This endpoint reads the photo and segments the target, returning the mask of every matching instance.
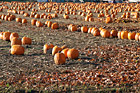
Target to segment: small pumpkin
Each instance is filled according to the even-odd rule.
[[[19,38],[19,37],[18,33],[14,32],[12,34],[11,32],[10,38],[10,42],[14,36],[15,37]]]
[[[71,48],[73,49],[69,49],[67,52],[67,54],[68,58],[73,59],[74,59],[78,58],[79,54],[79,51],[77,49]]]
[[[70,48],[66,48],[64,49],[60,52],[64,54],[67,59],[67,56],[68,58],[67,53],[69,49]]]
[[[105,38],[109,38],[110,36],[110,32],[107,30],[102,30],[101,32],[101,36]]]
[[[22,45],[21,39],[20,39],[17,37],[13,37],[11,40],[11,46],[16,45]]]
[[[53,22],[49,21],[47,23],[47,27],[51,27],[52,23]]]
[[[91,33],[92,29],[92,28],[91,26],[88,30],[88,33]]]
[[[10,53],[13,55],[20,55],[24,54],[25,49],[24,48],[23,46],[19,45],[13,45],[10,50]]]
[[[57,46],[54,46],[52,50],[52,54],[53,56],[57,53],[63,49]]]
[[[53,23],[51,26],[52,29],[57,29],[59,27],[58,23]]]
[[[22,20],[21,18],[20,18],[16,18],[16,22],[20,22],[21,24]]]
[[[5,32],[0,32],[0,39],[3,39],[3,33]]]
[[[111,17],[107,17],[106,19],[106,23],[111,23],[112,22],[112,18]]]
[[[140,41],[139,40],[140,33],[136,33],[135,38],[136,41]]]
[[[32,39],[28,37],[23,37],[22,40],[21,40],[23,45],[31,45],[32,41]]]
[[[38,20],[32,19],[31,22],[32,25],[36,25],[36,21]]]
[[[3,35],[3,40],[9,41],[10,39],[11,32],[4,32]]]
[[[117,37],[118,31],[114,30],[113,29],[110,33],[110,36],[113,37]]]
[[[22,19],[22,23],[25,24],[23,23],[27,23],[27,19]]]
[[[40,21],[36,21],[36,26],[38,27],[42,27],[43,25]]]
[[[96,30],[95,30],[92,32],[93,36],[99,36],[100,35],[100,31],[98,29]]]
[[[88,27],[86,26],[82,26],[81,29],[82,32],[87,33],[88,31]]]
[[[136,33],[134,32],[131,33],[130,31],[128,34],[128,39],[130,40],[134,40],[135,38]]]
[[[117,35],[120,40],[121,38],[121,31],[119,31]]]
[[[121,34],[121,39],[128,39],[128,31],[122,31]]]
[[[55,64],[59,65],[64,64],[65,64],[66,60],[66,58],[64,54],[62,53],[56,53],[54,57],[54,60]]]

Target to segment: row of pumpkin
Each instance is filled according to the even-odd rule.
[[[78,58],[79,54],[79,51],[78,50],[73,48],[71,49],[70,49],[65,46],[60,47],[56,46],[52,45],[54,44],[47,45],[49,44],[45,44],[43,48],[44,54],[48,53],[46,52],[50,50],[51,50],[52,55],[54,56],[54,60],[55,64],[60,65],[60,64],[64,64],[66,62],[66,58],[74,59]],[[7,41],[11,41],[11,46],[10,53],[13,55],[23,55],[25,51],[24,47],[21,45],[31,45],[32,43],[32,42],[31,38],[25,37],[24,36],[21,40],[19,37],[18,33],[14,32],[13,33],[9,32],[1,32],[0,35],[0,39],[3,40]],[[59,53],[60,52],[62,53]]]

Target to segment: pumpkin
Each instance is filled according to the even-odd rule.
[[[119,31],[117,35],[120,40],[121,38],[121,31]]]
[[[67,48],[64,49],[60,52],[64,54],[67,59],[67,56],[68,58],[67,53],[69,49]]]
[[[33,17],[38,18],[40,18],[40,16],[41,15],[37,14]]]
[[[23,23],[27,23],[27,19],[22,19],[22,23],[25,24]]]
[[[106,19],[106,23],[111,23],[112,21],[111,17],[107,17]]]
[[[85,19],[85,21],[89,21],[90,16],[86,16]]]
[[[38,27],[42,27],[43,25],[40,21],[36,21],[36,26]]]
[[[25,49],[23,49],[25,48],[20,45],[14,45],[12,46],[10,51],[12,55],[20,55],[24,54]]]
[[[71,48],[73,49],[69,49],[67,52],[67,54],[68,58],[73,59],[74,59],[78,58],[79,54],[79,51],[77,49]]]
[[[135,38],[136,41],[140,41],[139,40],[140,33],[136,33]]]
[[[27,37],[23,37],[22,40],[22,44],[25,45],[31,45],[32,41],[31,38]]]
[[[8,21],[8,17],[10,17],[6,15],[4,18],[5,21]]]
[[[11,46],[16,45],[21,45],[22,44],[21,39],[20,39],[17,37],[13,37],[11,40]]]
[[[105,30],[101,30],[101,33],[100,33],[102,37],[107,38],[111,37],[110,36],[110,32],[109,31],[104,29]]]
[[[5,32],[0,32],[0,39],[3,39],[3,33]]]
[[[31,22],[32,25],[36,25],[36,21],[38,20],[32,19]]]
[[[88,30],[88,33],[91,33],[92,29],[92,28],[91,26]]]
[[[11,32],[4,32],[3,35],[3,40],[9,41],[10,39]]]
[[[87,26],[82,26],[81,29],[82,32],[87,33],[88,31],[88,30]]]
[[[91,17],[89,19],[90,22],[94,21],[94,19],[95,18]]]
[[[100,35],[100,31],[97,29],[93,31],[92,32],[93,36],[99,36]]]
[[[47,27],[51,27],[52,23],[53,22],[49,21],[48,20]]]
[[[121,34],[121,39],[128,39],[128,31],[122,31]]]
[[[16,18],[16,22],[22,22],[22,19],[20,18]]]
[[[27,13],[23,13],[25,14],[23,16],[27,17],[31,16]]]
[[[14,36],[15,37],[19,38],[19,37],[18,33],[14,32],[12,34],[11,32],[10,38],[10,42]]]
[[[54,60],[55,64],[59,65],[64,64],[65,64],[66,60],[66,58],[64,54],[62,53],[56,53],[54,57]]]
[[[117,37],[118,31],[114,30],[113,29],[110,33],[110,36],[113,37]]]
[[[58,23],[53,23],[51,26],[52,29],[57,29],[59,27]]]
[[[54,46],[52,50],[52,54],[53,56],[57,53],[63,49],[57,46]]]
[[[66,19],[69,19],[69,16],[68,15],[64,15],[62,16]]]
[[[134,40],[135,38],[136,33],[134,32],[131,33],[130,31],[128,34],[128,39],[130,40]]]
[[[53,44],[47,45],[49,44],[45,44],[43,47],[43,50],[46,55],[47,51],[47,50],[51,49],[55,46]]]

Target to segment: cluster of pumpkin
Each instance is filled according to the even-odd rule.
[[[9,13],[7,15],[3,14],[0,15],[0,19],[7,21],[10,21],[15,20],[16,16]]]
[[[44,53],[46,54],[47,52],[51,53],[54,57],[54,60],[55,64],[60,65],[65,63],[66,62],[66,58],[73,59],[74,59],[78,58],[79,54],[79,51],[78,50],[73,48],[71,49],[67,48],[65,45],[61,47],[55,46],[52,44],[45,44],[43,48]]]
[[[58,23],[54,22],[53,24],[51,21],[46,21],[45,24],[45,26],[50,27],[53,29],[58,29],[59,27]],[[38,27],[42,27],[43,25],[44,24],[40,21],[35,20],[37,19],[32,19],[31,22],[32,25],[36,25]]]
[[[0,39],[7,41],[10,41],[11,42],[11,46],[10,53],[14,55],[20,55],[24,54],[24,47],[21,45],[29,45],[33,42],[32,41],[31,39],[27,37],[23,37],[22,39],[19,39],[19,37],[18,33],[14,32],[13,33],[9,32],[1,32],[0,35]]]
[[[82,26],[81,28],[81,32],[86,33],[90,33],[94,35],[92,36],[100,36],[100,35],[105,38],[114,37],[118,37],[120,39],[126,39],[140,41],[140,33],[131,32],[125,31],[115,31],[117,30],[108,31],[107,29],[103,29],[101,26],[99,29],[95,27],[91,28],[93,27],[88,28],[87,26]],[[75,25],[71,24],[68,26],[68,30],[69,30],[73,32],[73,31],[77,31],[77,26]]]

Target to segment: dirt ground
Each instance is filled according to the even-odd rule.
[[[130,40],[126,39],[124,40],[116,38],[103,38],[100,36],[96,37],[91,34],[85,33],[80,32],[80,27],[84,25],[88,26],[89,27],[98,27],[96,28],[103,27],[109,30],[110,32],[113,28],[114,29],[118,31],[122,31],[125,30],[133,32],[140,32],[140,22],[135,22],[137,23],[132,22],[124,23],[122,22],[118,23],[114,22],[109,24],[105,24],[104,22],[95,21],[91,22],[86,22],[84,21],[84,17],[77,15],[76,16],[70,15],[70,19],[64,19],[62,14],[58,14],[58,18],[50,19],[50,21],[59,23],[59,29],[53,30],[51,28],[45,27],[46,26],[40,27],[32,26],[30,22],[32,18],[28,17],[24,17],[23,15],[14,14],[18,17],[25,18],[28,20],[28,24],[22,24],[15,21],[8,22],[0,19],[1,22],[0,27],[0,31],[2,32],[4,31],[17,32],[21,39],[23,36],[27,36],[31,38],[32,38],[32,45],[25,45],[25,54],[23,55],[11,55],[9,52],[10,46],[10,42],[6,41],[0,40],[0,81],[7,81],[8,79],[20,74],[20,73],[24,73],[27,76],[32,76],[37,74],[41,72],[46,73],[50,73],[54,72],[63,73],[63,71],[68,70],[76,71],[80,70],[83,71],[100,70],[104,70],[103,66],[109,65],[105,69],[105,70],[109,69],[110,73],[114,72],[111,72],[112,66],[116,67],[115,66],[116,63],[122,63],[125,67],[126,62],[131,63],[135,66],[136,64],[137,68],[136,70],[138,74],[139,75],[140,68],[140,42],[138,42],[134,40]],[[43,46],[45,43],[50,44],[56,45],[61,47],[61,46],[65,45],[69,48],[74,48],[78,49],[80,53],[79,58],[74,60],[68,59],[66,60],[66,64],[62,65],[59,66],[54,63],[53,56],[50,54],[43,54]],[[68,24],[74,24],[78,26],[79,31],[74,32],[70,32],[67,28]],[[44,23],[48,20],[46,19],[37,19]],[[4,11],[0,13],[1,14],[7,14],[6,9],[4,9]],[[140,81],[140,77],[138,77],[137,85],[139,85]],[[97,18],[97,12],[96,14],[95,12],[93,17]],[[117,69],[114,73],[120,73]],[[32,11],[30,11],[24,10],[29,13]],[[45,11],[41,10],[40,12],[42,13]],[[121,13],[117,15],[119,16],[123,13]],[[130,86],[134,88],[135,85]],[[54,14],[54,11],[50,12]],[[126,70],[121,70],[127,72]],[[133,61],[129,60],[133,59]]]

